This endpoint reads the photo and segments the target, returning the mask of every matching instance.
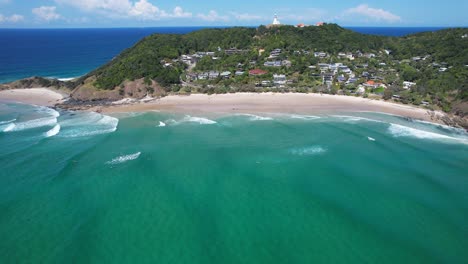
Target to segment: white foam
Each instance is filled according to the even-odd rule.
[[[216,121],[201,117],[194,117],[186,115],[183,119],[179,120],[172,119],[166,120],[166,122],[165,123],[173,125],[178,125],[182,123],[197,123],[201,125],[210,125],[218,123]]]
[[[138,159],[141,154],[141,152],[137,152],[137,153],[126,155],[120,156],[115,158],[110,161],[106,162],[106,164],[114,165],[124,163],[128,161],[134,160]]]
[[[365,121],[372,122],[383,123],[382,121],[371,119],[363,117],[352,116],[340,115],[333,115],[331,116],[337,118],[341,119],[346,122],[352,122]]]
[[[57,80],[62,81],[64,82],[73,80],[79,78],[80,76],[76,77],[66,78],[57,78]]]
[[[23,122],[15,123],[10,124],[5,130],[4,128],[4,132],[8,132],[21,131],[40,127],[47,126],[52,126],[56,124],[57,124],[57,118],[55,117],[46,117],[44,118],[40,118],[27,121]]]
[[[17,120],[15,119],[11,119],[13,120],[4,121],[0,121],[0,125],[8,124],[13,122]]]
[[[160,121],[158,127],[165,127],[166,125],[164,122]]]
[[[60,116],[60,113],[57,111],[51,108],[40,106],[34,111],[38,113],[44,114],[51,117],[56,117],[56,118]]]
[[[289,117],[293,119],[310,120],[320,119],[322,117],[317,116],[305,115],[290,115]]]
[[[261,116],[250,114],[241,114],[241,116],[245,116],[249,117],[249,120],[252,121],[262,121],[273,120],[273,118],[271,117],[267,117]]]
[[[17,126],[13,123],[11,123],[7,125],[3,130],[3,132],[8,132],[13,131],[13,129]]]
[[[206,118],[200,117],[196,117],[186,116],[184,119],[185,123],[186,122],[198,123],[204,125],[216,124],[217,122]]]
[[[422,139],[439,139],[454,140],[461,141],[465,143],[468,143],[467,139],[458,138],[445,135],[427,131],[422,130],[391,123],[388,129],[388,131],[395,137],[412,137]]]
[[[325,151],[327,150],[320,146],[313,146],[309,147],[297,148],[291,150],[290,152],[295,155],[303,156],[316,155],[321,154],[327,152]]]
[[[371,141],[376,141],[374,138],[370,137],[368,137],[368,140]]]
[[[95,135],[106,134],[111,133],[116,131],[118,126],[119,120],[116,118],[92,112],[88,113],[82,113],[77,117],[68,119],[61,122],[62,128],[62,133],[59,134],[63,137],[72,138],[93,136]]]
[[[446,125],[435,123],[427,121],[419,120],[414,120],[415,122],[425,124],[436,127],[439,127],[449,131],[452,132],[460,134],[466,134],[465,130],[463,128],[459,128]]]
[[[58,124],[56,124],[53,128],[45,133],[45,136],[48,137],[52,137],[56,135],[60,132],[61,126]]]

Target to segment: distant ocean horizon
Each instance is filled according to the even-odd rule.
[[[33,76],[37,76],[66,79],[82,76],[106,63],[121,52],[135,44],[144,37],[155,33],[168,34],[184,34],[209,27],[156,27],[152,28],[107,28],[85,29],[0,29],[0,83],[5,83]],[[441,30],[445,27],[344,27],[360,33],[388,36],[402,36],[421,32]]]

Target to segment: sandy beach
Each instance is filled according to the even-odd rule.
[[[146,100],[129,103],[109,106],[95,107],[90,110],[98,110],[106,114],[129,112],[142,112],[156,110],[192,114],[209,114],[258,113],[320,114],[370,111],[368,112],[380,112],[434,122],[441,123],[440,119],[433,116],[441,117],[445,114],[438,112],[429,112],[428,110],[411,106],[358,97],[331,95],[287,93],[283,94],[275,93],[237,93],[235,94],[227,94],[209,95],[203,94],[181,95],[173,95],[150,101]],[[19,89],[0,91],[0,101],[12,101],[45,106],[51,106],[63,102],[64,96],[58,92],[44,88],[36,88],[32,89]]]
[[[194,94],[187,96],[168,96],[151,102],[135,104],[111,106],[107,106],[100,109],[105,113],[138,112],[156,110],[172,112],[209,114],[222,113],[230,114],[235,113],[279,113],[302,114],[324,114],[336,112],[360,112],[364,111],[375,112],[380,112],[429,121],[436,122],[426,109],[382,101],[348,96],[309,94],[299,94],[289,93],[285,94],[271,93],[238,93],[236,94],[226,94],[216,95]],[[436,112],[437,115],[443,115],[443,113]]]
[[[18,89],[6,90],[0,91],[0,101],[6,101],[17,102],[31,104],[43,106],[53,106],[59,103],[63,102],[64,97],[61,93],[45,88],[32,88],[30,89]]]

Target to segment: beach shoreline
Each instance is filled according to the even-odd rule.
[[[107,114],[154,111],[171,112],[190,114],[220,115],[225,114],[289,114],[308,115],[321,114],[369,112],[378,112],[406,117],[436,123],[443,124],[441,119],[445,114],[411,106],[388,102],[357,97],[336,95],[320,94],[278,93],[237,93],[233,94],[220,94],[210,95],[202,94],[180,95],[172,95],[168,96],[148,102],[142,103],[135,102],[127,104],[103,106],[95,107],[95,110]]]
[[[288,114],[309,115],[342,113],[373,112],[378,112],[441,124],[445,124],[442,119],[447,115],[438,111],[432,111],[412,106],[358,97],[339,95],[287,93],[237,93],[233,94],[219,94],[209,95],[205,94],[173,95],[151,100],[121,100],[125,103],[117,104],[108,104],[78,107],[77,109],[100,112],[107,114],[115,114],[133,112],[142,112],[157,111],[187,114],[221,115],[240,114]],[[32,88],[30,89],[14,89],[0,91],[0,101],[8,101],[52,107],[64,103],[67,94],[46,88]]]
[[[28,89],[14,89],[4,90],[0,91],[0,101],[10,102],[14,102],[30,104],[51,107],[64,102],[64,98],[68,97],[65,93],[54,90],[47,88],[30,88]]]

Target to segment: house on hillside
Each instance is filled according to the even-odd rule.
[[[220,75],[220,77],[225,79],[229,79],[231,75],[231,72],[229,71],[224,71],[226,72],[222,72]]]
[[[282,74],[276,75],[278,74],[274,74],[273,77],[273,83],[276,85],[282,85],[286,84],[287,80],[286,81],[286,76]]]
[[[209,74],[209,79],[212,80],[213,80],[219,77],[220,73],[217,71],[210,71]]]
[[[254,76],[259,76],[267,74],[269,72],[259,69],[254,69],[249,71],[249,75]]]
[[[403,89],[409,89],[414,86],[416,85],[416,83],[407,81],[404,81],[403,84]]]

